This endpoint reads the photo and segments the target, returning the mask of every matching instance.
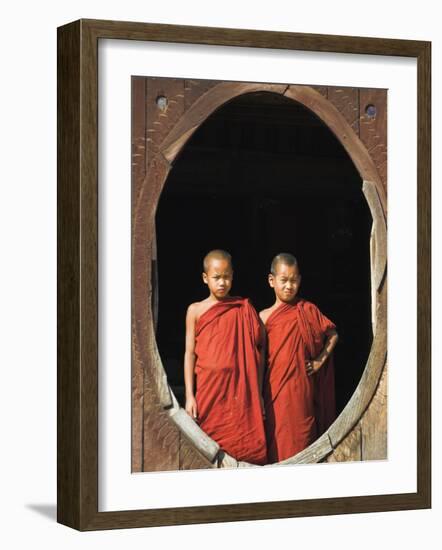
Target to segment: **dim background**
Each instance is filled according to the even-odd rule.
[[[0,500],[2,524],[0,542],[4,548],[96,548],[98,544],[108,548],[194,548],[226,549],[244,546],[261,549],[283,545],[333,549],[348,546],[363,549],[437,547],[441,540],[441,404],[438,390],[441,386],[441,305],[440,284],[433,287],[434,374],[433,379],[433,510],[186,526],[80,533],[55,523],[56,483],[56,27],[79,18],[89,18],[331,34],[433,40],[433,152],[441,151],[442,43],[437,1],[391,3],[375,0],[363,4],[345,0],[304,2],[274,0],[270,3],[225,0],[221,3],[202,1],[137,2],[130,0],[121,1],[21,2],[3,4],[1,43],[2,68],[0,133],[2,142],[0,219],[1,231],[0,341],[2,382],[0,392],[1,419]],[[433,282],[441,279],[441,221],[433,216]],[[434,154],[433,181],[439,183],[442,175],[440,154]],[[433,187],[433,211],[439,211],[441,204],[440,184]]]

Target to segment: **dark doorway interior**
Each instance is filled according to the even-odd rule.
[[[190,303],[206,298],[207,290],[201,279],[202,259],[211,248],[224,248],[232,254],[234,263],[234,281],[231,295],[249,296],[258,310],[270,306],[274,299],[266,280],[272,256],[280,252],[291,252],[297,257],[303,278],[300,295],[316,304],[337,326],[340,338],[335,354],[337,405],[339,413],[350,398],[362,374],[372,342],[371,320],[369,243],[372,218],[361,189],[362,179],[341,144],[319,118],[302,106],[279,95],[268,93],[252,93],[234,99],[215,112],[194,134],[178,158],[167,180],[157,211],[158,287],[159,308],[157,334],[159,351],[171,385],[179,401],[183,404],[183,363],[186,309]]]

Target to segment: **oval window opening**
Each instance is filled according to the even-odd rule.
[[[341,412],[354,392],[364,370],[372,343],[370,280],[370,237],[372,217],[363,193],[361,177],[342,145],[326,125],[313,113],[297,102],[268,91],[242,95],[223,105],[200,126],[183,148],[169,175],[161,195],[156,214],[157,266],[153,287],[157,313],[156,340],[169,383],[179,403],[184,407],[184,388],[183,365],[186,308],[189,304],[207,298],[207,288],[202,281],[202,259],[209,250],[216,248],[228,250],[232,254],[234,265],[234,279],[231,294],[250,297],[258,312],[274,303],[274,294],[267,282],[271,259],[279,252],[291,252],[298,260],[302,276],[300,296],[314,303],[337,325],[339,341],[334,353],[337,416]]]

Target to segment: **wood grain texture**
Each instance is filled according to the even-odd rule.
[[[431,46],[426,42],[224,29],[218,29],[135,23],[82,20],[60,28],[58,32],[59,61],[58,118],[60,125],[58,129],[58,222],[63,231],[59,233],[58,286],[58,431],[58,521],[80,530],[105,529],[260,519],[427,508],[431,506],[431,402],[430,398],[431,288],[431,215],[430,161],[431,131],[430,121],[431,81]],[[97,342],[97,233],[96,187],[97,182],[97,43],[99,38],[152,40],[179,42],[372,54],[410,56],[418,59],[418,387],[418,493],[241,504],[108,512],[98,512]],[[68,224],[60,221],[65,215],[72,223]]]
[[[181,118],[184,112],[184,80],[171,78],[153,78],[146,79],[147,94],[146,101],[146,108],[145,112],[147,132],[147,166],[159,151],[159,147],[164,139]],[[163,111],[157,106],[157,97],[165,97],[167,102],[167,107]]]
[[[179,459],[180,433],[178,429],[170,420],[169,416],[162,406],[156,402],[154,390],[149,384],[147,379],[144,389],[144,410],[143,471],[162,471],[179,470]]]
[[[206,92],[214,87],[216,85],[220,82],[215,80],[191,79],[186,79],[184,82],[184,93],[185,111],[187,111],[195,102],[198,99]]]
[[[131,200],[133,210],[137,202],[140,188],[137,182],[142,181],[146,174],[146,141],[147,135],[146,120],[146,116],[141,116],[137,113],[144,113],[146,101],[146,78],[133,76],[131,83],[131,88],[132,96],[131,101],[132,105],[131,114],[131,120],[132,128],[131,132],[132,138],[132,168],[131,172],[132,186]]]
[[[217,466],[216,462],[212,462],[196,450],[192,442],[189,441],[184,434],[180,430],[179,459],[179,470],[200,469],[207,469],[216,468]]]
[[[414,57],[418,57],[427,43],[420,41],[365,37],[342,36],[332,35],[283,32],[243,29],[238,29],[145,23],[87,19],[81,19],[82,27],[96,37],[133,40],[140,40],[179,43],[193,43],[215,45],[309,51],[363,54]]]
[[[81,29],[81,60],[89,59],[88,63],[81,62],[80,84],[81,104],[80,117],[81,121],[80,166],[80,292],[80,356],[81,370],[80,374],[81,394],[80,451],[82,456],[81,475],[81,483],[82,499],[80,511],[80,522],[83,527],[97,509],[97,496],[86,489],[90,487],[98,488],[98,457],[97,453],[98,407],[98,273],[98,164],[97,156],[98,130],[97,122],[98,112],[98,86],[96,71],[98,52],[94,35],[86,29]]]
[[[85,530],[119,529],[126,528],[174,525],[187,524],[197,524],[268,519],[321,516],[341,514],[356,514],[360,513],[424,509],[428,507],[428,503],[417,493],[396,494],[350,497],[247,503],[243,504],[187,507],[109,512],[98,513],[93,517]]]
[[[146,173],[146,130],[145,117],[136,115],[140,112],[144,112],[146,99],[146,82],[144,77],[132,77],[132,185],[131,202],[133,211],[138,200],[140,188],[137,182],[144,180]],[[144,396],[143,392],[144,384],[144,368],[136,342],[132,343],[132,439],[131,456],[132,472],[138,472],[142,470],[143,458],[143,418]],[[136,321],[132,314],[132,328]]]
[[[360,89],[360,96],[359,118],[360,122],[360,138],[366,147],[371,156],[380,176],[386,195],[387,193],[387,90],[379,89]],[[366,109],[370,104],[376,108],[376,116],[371,117],[366,114]]]
[[[372,234],[373,244],[373,248],[372,287],[374,292],[373,297],[373,302],[376,303],[376,294],[379,290],[384,279],[387,266],[387,234],[386,219],[376,187],[372,182],[367,181],[363,181],[362,190],[370,208],[373,220],[373,230]]]
[[[280,462],[279,464],[303,464],[314,463],[322,461],[326,456],[332,452],[333,448],[330,438],[327,432],[326,432],[311,445],[293,457],[292,457]]]
[[[58,139],[57,162],[57,259],[58,263],[57,278],[57,475],[57,521],[73,527],[78,527],[80,520],[79,514],[81,503],[80,476],[80,413],[79,409],[80,397],[80,300],[80,191],[79,187],[80,171],[80,129],[78,122],[80,115],[80,49],[79,22],[58,30],[57,101],[57,127]]]
[[[352,128],[357,136],[359,136],[359,118],[360,114],[359,99],[360,90],[358,88],[344,87],[328,87],[328,91],[327,98],[338,110]]]
[[[418,272],[417,293],[417,363],[418,367],[417,386],[417,426],[418,460],[417,484],[420,497],[431,507],[431,428],[432,424],[431,413],[431,42],[422,43],[418,58],[418,73],[417,77],[418,85],[418,152],[417,156],[418,168],[417,223],[417,268]]]
[[[325,462],[333,462],[362,461],[362,436],[360,423],[358,423],[332,452],[331,454],[326,457]]]
[[[362,417],[360,422],[361,430],[361,460],[382,460],[388,458],[387,454],[388,404],[387,400],[388,374],[388,369],[386,364],[385,366],[375,394],[367,410]]]
[[[198,425],[187,413],[184,409],[179,407],[178,404],[170,416],[182,435],[189,441],[198,452],[198,454],[203,456],[210,464],[214,464],[220,448],[218,444],[205,434]],[[186,465],[184,459],[179,462],[183,465],[181,469],[185,469]],[[191,468],[192,459],[190,459],[188,468]]]
[[[326,86],[311,86],[311,87],[326,98],[328,98],[328,87]]]

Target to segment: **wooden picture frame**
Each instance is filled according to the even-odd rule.
[[[431,437],[430,320],[431,309],[430,252],[430,139],[430,84],[431,44],[427,42],[259,31],[89,20],[80,20],[59,28],[58,33],[58,376],[58,522],[80,530],[87,530],[276,518],[426,508],[431,507]],[[418,254],[417,395],[417,493],[411,493],[190,507],[98,512],[98,188],[98,43],[99,39],[116,39],[229,46],[409,57],[418,59],[418,194],[417,201],[418,223]]]

